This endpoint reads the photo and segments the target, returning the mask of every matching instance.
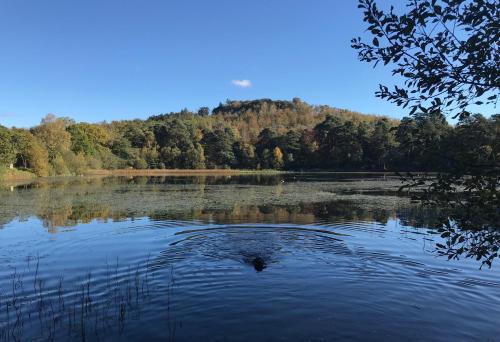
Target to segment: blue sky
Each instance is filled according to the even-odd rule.
[[[363,35],[365,27],[356,1],[317,0],[313,1],[269,0],[238,1],[234,0],[131,1],[1,0],[0,8],[0,124],[7,126],[29,127],[37,124],[46,113],[72,117],[78,121],[96,122],[106,120],[141,118],[185,108],[195,110],[201,106],[213,107],[227,99],[253,99],[257,98],[290,99],[296,96],[312,104],[324,104],[369,113],[383,114],[399,118],[407,114],[396,106],[376,98],[374,92],[380,82],[391,82],[389,70],[370,66],[357,60],[355,51],[350,48],[350,38]]]

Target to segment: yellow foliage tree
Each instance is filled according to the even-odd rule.
[[[283,154],[280,148],[279,147],[275,147],[273,151],[273,167],[277,169],[279,169],[283,167],[284,165]]]

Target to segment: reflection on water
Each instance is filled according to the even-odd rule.
[[[398,181],[389,177],[328,177],[321,175],[281,175],[277,176],[59,179],[16,187],[13,191],[0,191],[2,229],[0,233],[0,340],[93,340],[248,341],[271,340],[301,341],[308,340],[494,340],[500,332],[497,322],[500,315],[500,275],[496,268],[479,270],[480,263],[470,260],[448,260],[436,254],[436,246],[448,244],[434,228],[439,217],[439,210],[422,207],[397,193]],[[473,232],[464,232],[469,240],[455,238],[455,243],[470,243]]]
[[[222,223],[239,222],[281,222],[312,223],[320,219],[328,220],[333,217],[337,219],[385,222],[390,218],[397,217],[414,222],[416,226],[430,225],[430,214],[428,210],[422,214],[422,208],[408,205],[409,199],[398,196],[397,189],[399,185],[397,178],[387,178],[350,179],[338,174],[333,183],[321,175],[309,176],[299,175],[222,177],[154,177],[64,178],[18,186],[14,191],[0,191],[1,202],[0,223],[7,223],[15,219],[23,219],[35,216],[42,220],[49,232],[56,233],[58,228],[74,226],[80,223],[88,223],[94,220],[113,221],[146,216],[156,220],[167,219],[213,221]],[[379,196],[382,191],[386,196]]]

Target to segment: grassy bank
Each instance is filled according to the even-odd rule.
[[[316,169],[297,171],[289,171],[268,169],[260,170],[238,169],[133,169],[118,169],[108,170],[104,169],[88,170],[83,173],[83,176],[95,176],[99,177],[114,176],[123,176],[127,177],[142,176],[217,176],[246,175],[268,175],[301,172],[324,174],[376,174],[395,175],[394,172],[353,171],[316,170]],[[44,177],[38,177],[32,172],[15,169],[10,169],[4,168],[0,170],[0,180],[4,183],[14,183],[32,180],[36,178],[73,177],[76,175],[64,175]]]
[[[84,174],[87,176],[164,176],[177,175],[181,176],[186,175],[230,175],[253,174],[273,174],[284,173],[287,171],[271,170],[251,170],[229,169],[118,169],[114,170],[89,170]]]
[[[0,168],[0,181],[6,182],[19,181],[30,180],[36,178],[36,175],[31,172],[16,169]]]
[[[270,175],[286,173],[289,171],[269,170],[251,170],[229,169],[120,169],[108,170],[101,169],[97,170],[88,170],[84,172],[82,176],[89,178],[97,177],[98,178],[113,176],[124,177],[151,176],[225,176],[250,175]],[[0,186],[15,186],[32,183],[35,180],[43,181],[55,179],[79,177],[71,174],[43,177],[39,177],[30,172],[14,169],[0,169]]]

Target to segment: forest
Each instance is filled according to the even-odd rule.
[[[443,114],[417,113],[399,120],[324,106],[313,106],[295,97],[291,102],[266,99],[247,101],[227,101],[212,110],[205,106],[194,112],[186,109],[176,112],[152,116],[145,120],[129,120],[95,123],[76,122],[72,119],[49,114],[36,126],[29,129],[0,127],[0,164],[3,169],[13,164],[17,169],[31,171],[38,176],[79,175],[89,170],[108,169],[266,169],[291,170],[452,172],[468,165],[494,165],[500,156],[500,115],[494,115],[489,118],[477,114],[462,118],[452,125]]]

